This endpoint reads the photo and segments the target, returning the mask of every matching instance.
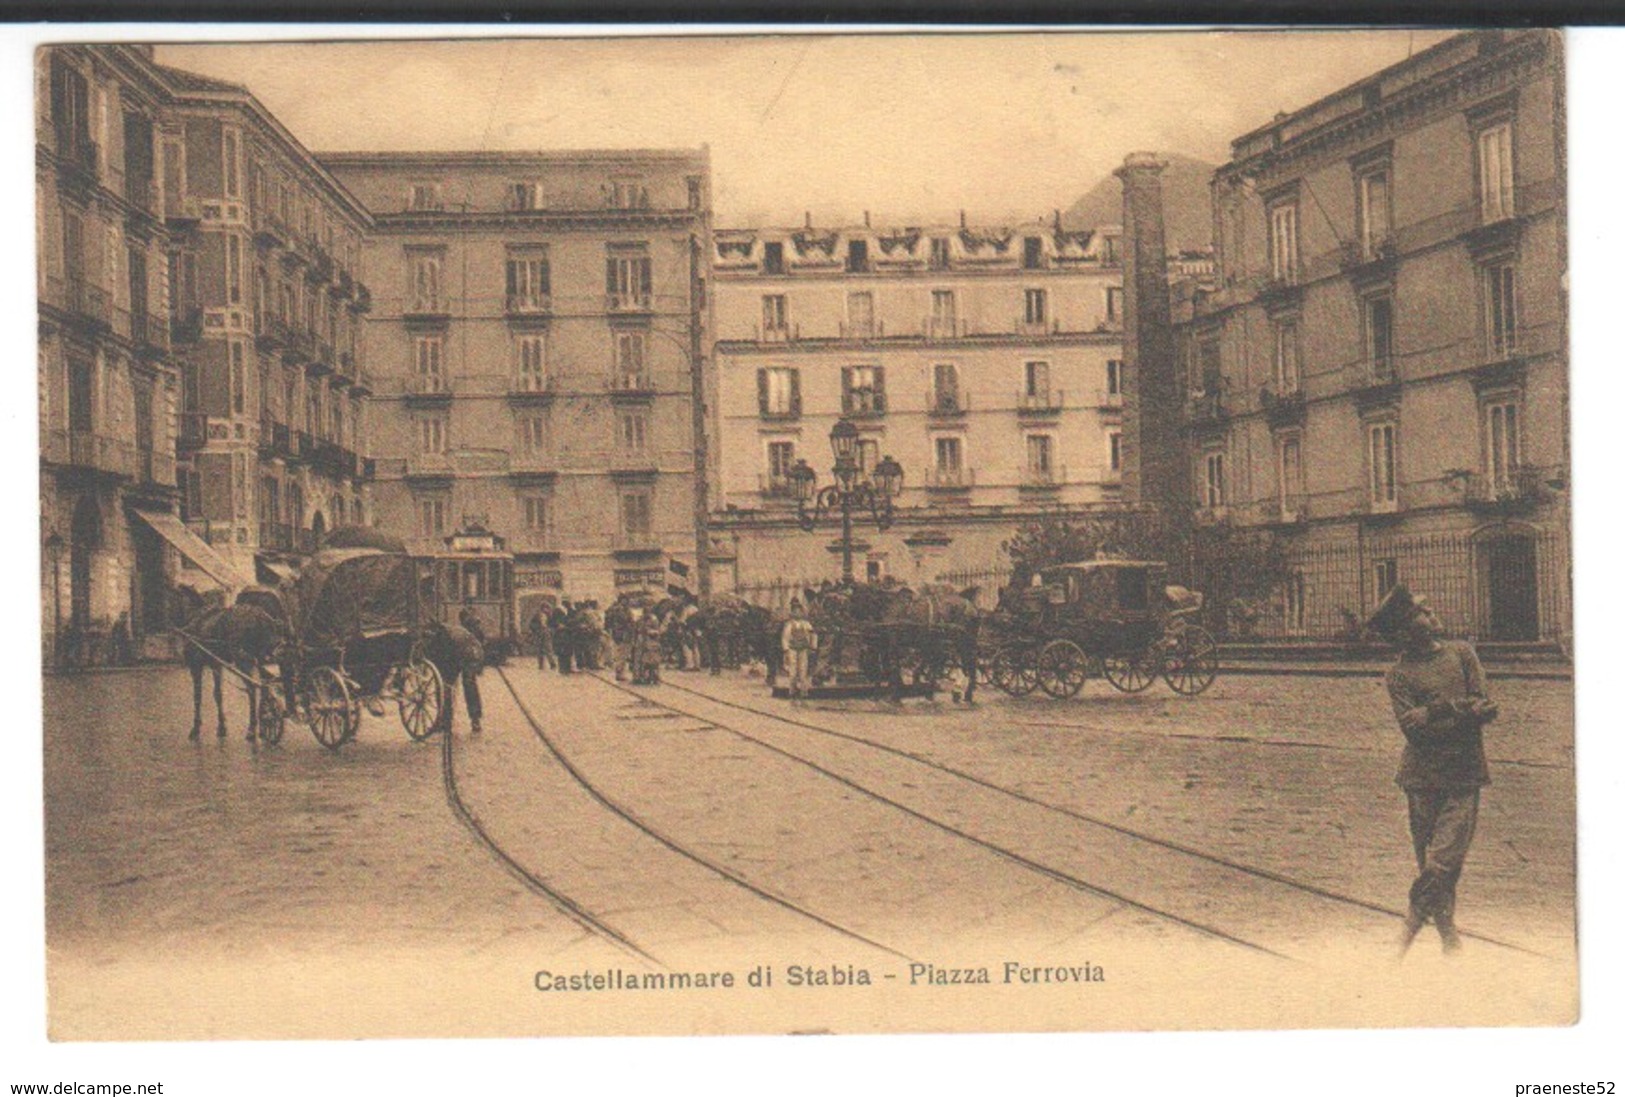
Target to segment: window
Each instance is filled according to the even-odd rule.
[[[518,392],[541,392],[547,389],[546,349],[545,336],[538,334],[524,334],[516,339],[517,380]]]
[[[440,183],[415,183],[410,186],[408,197],[408,211],[423,212],[439,211],[444,208]]]
[[[641,389],[649,384],[646,359],[647,335],[640,331],[619,331],[614,333],[615,341],[615,382],[617,387],[624,389]]]
[[[1024,293],[1024,323],[1031,326],[1043,326],[1047,321],[1047,292],[1042,289],[1026,289]]]
[[[1376,259],[1391,242],[1391,201],[1389,169],[1384,166],[1364,171],[1356,179],[1358,228],[1362,258]]]
[[[1396,425],[1386,422],[1369,425],[1367,429],[1368,436],[1369,492],[1373,510],[1384,511],[1397,509]]]
[[[957,477],[962,468],[962,441],[956,436],[936,437],[934,446],[936,471],[940,474],[946,474]]]
[[[1383,558],[1374,561],[1373,568],[1374,588],[1377,602],[1388,595],[1399,582],[1397,558]]]
[[[763,253],[762,268],[764,273],[773,274],[783,274],[785,270],[783,242],[766,242],[763,246]]]
[[[846,269],[847,273],[861,273],[869,271],[870,267],[867,240],[855,239],[848,242]]]
[[[446,416],[423,416],[418,419],[418,440],[420,453],[426,455],[444,455],[446,451],[447,422]]]
[[[1120,237],[1116,235],[1106,235],[1103,239],[1101,253],[1102,262],[1106,264],[1117,264],[1120,260]]]
[[[1111,359],[1106,362],[1106,392],[1108,396],[1115,397],[1121,396],[1123,391],[1123,364],[1121,360]]]
[[[1517,327],[1514,288],[1515,268],[1511,262],[1500,262],[1483,269],[1484,301],[1484,320],[1487,338],[1487,351],[1491,361],[1505,359],[1514,354],[1517,348]]]
[[[1489,125],[1478,132],[1476,138],[1478,185],[1478,197],[1483,223],[1489,223],[1512,216],[1514,212],[1514,189],[1512,147],[1512,125],[1509,119]]]
[[[640,454],[646,452],[648,429],[648,413],[641,409],[622,409],[617,416],[617,444],[621,452],[632,454]]]
[[[930,269],[944,270],[950,266],[950,239],[946,237],[932,237],[930,241]]]
[[[1379,383],[1395,379],[1395,368],[1393,338],[1393,310],[1392,299],[1386,295],[1367,298],[1364,302],[1365,336],[1367,356],[1372,380]]]
[[[626,492],[621,497],[621,520],[622,532],[628,536],[641,537],[648,537],[652,530],[652,499],[648,492]]]
[[[541,184],[536,182],[513,182],[509,184],[508,195],[509,209],[513,211],[535,211],[543,208],[543,193]]]
[[[437,313],[442,311],[441,281],[443,256],[440,252],[426,253],[409,253],[412,282],[409,294],[413,313]]]
[[[1274,382],[1277,394],[1283,396],[1297,393],[1300,385],[1300,372],[1298,360],[1298,329],[1296,321],[1281,321],[1274,326],[1274,347],[1273,364]]]
[[[1300,507],[1303,493],[1302,474],[1301,437],[1295,433],[1281,436],[1277,445],[1277,463],[1278,501],[1282,520],[1291,520],[1295,518]]]
[[[1298,272],[1298,243],[1297,206],[1295,201],[1276,205],[1270,210],[1269,231],[1270,267],[1272,280],[1285,284],[1296,284]]]
[[[1023,268],[1028,269],[1041,269],[1043,265],[1043,242],[1041,237],[1028,236],[1023,238]]]
[[[241,253],[241,242],[236,233],[226,235],[227,255],[227,280],[228,302],[233,305],[242,304]]]
[[[545,453],[548,447],[549,434],[547,416],[539,414],[532,414],[521,417],[519,421],[519,443],[522,451],[533,456]]]
[[[230,344],[230,394],[232,415],[246,415],[247,403],[246,395],[247,381],[243,344],[233,340]]]
[[[957,335],[957,308],[954,290],[932,290],[931,296],[930,334],[941,337]]]
[[[610,309],[645,309],[650,307],[652,295],[652,278],[651,261],[648,255],[635,252],[609,254],[606,263],[606,286]]]
[[[843,411],[848,414],[883,414],[886,409],[883,366],[850,366],[843,369]]]
[[[237,133],[228,130],[224,132],[223,147],[223,166],[224,194],[227,199],[240,198],[239,156],[238,151],[239,145]]]
[[[1030,478],[1048,481],[1054,477],[1054,441],[1052,436],[1047,434],[1033,434],[1026,437],[1026,467]]]
[[[1123,291],[1121,287],[1112,286],[1106,288],[1106,319],[1108,323],[1120,323],[1123,318]]]
[[[418,503],[419,531],[423,537],[431,537],[443,534],[445,530],[447,505],[445,499],[437,497],[433,498],[419,498]]]
[[[508,257],[506,264],[506,284],[507,308],[509,312],[535,312],[544,310],[548,307],[550,295],[550,275],[548,259],[545,254]]]
[[[959,389],[959,380],[957,367],[950,363],[942,363],[933,366],[933,408],[940,412],[957,412],[963,409]]]
[[[442,361],[443,347],[443,338],[437,335],[419,336],[414,339],[414,359],[416,383],[416,392],[433,394],[447,391]]]
[[[1221,451],[1213,451],[1204,455],[1204,473],[1200,502],[1206,509],[1222,509],[1226,504],[1226,466],[1225,454]]]
[[[1050,392],[1049,363],[1040,361],[1025,362],[1024,383],[1024,395],[1029,398],[1047,399]]]
[[[1517,473],[1521,458],[1518,403],[1512,398],[1503,398],[1487,404],[1485,410],[1485,455],[1488,477],[1497,495],[1516,489]]]
[[[767,456],[769,484],[771,488],[783,490],[788,489],[792,483],[791,472],[795,465],[795,447],[792,441],[774,441],[767,444]]]
[[[1121,430],[1114,429],[1107,432],[1108,468],[1111,473],[1120,473],[1122,469],[1122,434]]]
[[[764,295],[762,299],[762,338],[767,339],[784,339],[788,336],[787,303],[786,295],[776,294],[774,295]]]
[[[872,473],[880,461],[879,443],[876,439],[860,439],[856,449],[856,461],[859,472],[866,475]]]
[[[874,297],[872,291],[850,292],[847,298],[847,306],[849,329],[849,335],[856,338],[867,338],[875,335],[874,308]]]
[[[546,534],[549,528],[549,501],[546,495],[528,495],[523,498],[523,523],[526,531],[535,534]]]
[[[650,199],[647,185],[643,180],[636,178],[622,178],[612,180],[610,186],[610,207],[617,209],[646,209],[650,207]]]
[[[765,418],[793,418],[800,415],[801,405],[799,370],[785,367],[767,367],[758,372],[759,413]]]

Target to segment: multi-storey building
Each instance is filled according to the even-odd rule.
[[[167,577],[172,567],[159,534],[142,516],[173,523],[176,372],[170,353],[165,305],[165,232],[156,140],[164,94],[139,51],[112,47],[54,47],[37,53],[36,144],[42,572],[43,631],[48,650],[60,650],[59,637],[107,635],[122,615],[135,638],[163,625]]]
[[[1272,529],[1285,540],[1293,564],[1274,601],[1243,614],[1260,632],[1325,636],[1343,632],[1399,580],[1428,595],[1449,629],[1485,640],[1559,638],[1570,626],[1562,39],[1546,31],[1485,31],[1458,36],[1239,138],[1213,183],[1218,275],[1188,294],[1176,324],[1187,399],[1184,421],[1197,522]]]
[[[702,290],[710,227],[709,153],[704,149],[667,151],[492,153],[331,153],[320,159],[372,212],[375,227],[365,241],[365,262],[377,294],[364,334],[374,379],[369,428],[376,469],[374,503],[381,526],[410,533],[420,549],[440,549],[444,537],[471,519],[504,537],[516,556],[516,586],[601,597],[646,585],[664,589],[666,570],[696,565],[706,509]]]
[[[889,454],[905,468],[895,526],[884,533],[860,526],[858,577],[892,575],[908,581],[1003,567],[1002,546],[1021,522],[1043,513],[1073,513],[1120,506],[1122,395],[1122,283],[1116,228],[1066,233],[1056,223],[992,229],[965,225],[882,229],[869,227],[718,230],[713,261],[718,395],[713,426],[720,448],[720,503],[712,518],[712,555],[737,588],[834,576],[828,536],[809,536],[798,528],[791,468],[805,458],[826,484],[830,481],[830,430],[843,417],[858,427],[858,463],[867,469]]]
[[[182,378],[178,444],[182,513],[189,527],[251,576],[256,564],[310,551],[327,528],[370,520],[365,501],[365,398],[369,388],[356,331],[371,299],[361,276],[361,241],[370,224],[367,212],[245,89],[171,68],[154,66],[171,91],[158,136],[164,167],[164,213],[169,230],[170,327]]]

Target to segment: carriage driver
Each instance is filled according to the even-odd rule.
[[[1490,782],[1481,728],[1496,718],[1499,709],[1486,693],[1484,672],[1472,647],[1465,642],[1439,639],[1440,624],[1424,599],[1414,595],[1402,584],[1392,588],[1369,620],[1369,627],[1400,648],[1400,657],[1387,673],[1386,684],[1395,714],[1407,742],[1395,782],[1405,791],[1418,876],[1411,887],[1401,946],[1405,950],[1428,920],[1434,922],[1446,953],[1462,947],[1454,917],[1457,886],[1475,829],[1481,788]]]
[[[810,685],[811,662],[818,643],[817,633],[807,616],[803,604],[799,598],[793,598],[790,603],[791,617],[782,630],[781,645],[784,655],[785,670],[790,680],[790,693],[793,698],[804,697]]]

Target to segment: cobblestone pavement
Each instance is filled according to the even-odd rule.
[[[47,901],[52,1034],[70,1037],[299,1036],[1086,1027],[1282,1023],[1277,1002],[1234,1007],[1234,987],[1280,979],[1234,946],[952,834],[943,823],[1024,851],[1079,878],[1108,869],[1123,888],[1223,924],[1282,934],[1255,908],[1225,910],[1210,879],[1181,879],[1151,856],[1141,866],[1029,808],[1007,811],[919,776],[917,764],[721,705],[745,705],[902,749],[1029,798],[1388,907],[1400,906],[1411,875],[1401,796],[1390,782],[1399,747],[1379,681],[1225,677],[1200,699],[1115,695],[1097,681],[1075,702],[993,697],[972,709],[941,702],[806,704],[770,700],[759,677],[676,674],[646,697],[697,715],[685,718],[588,676],[562,678],[523,666],[482,676],[488,709],[485,734],[453,738],[458,791],[491,837],[514,859],[677,970],[777,968],[875,979],[874,993],[821,987],[736,998],[573,995],[566,1006],[534,989],[534,973],[649,969],[644,962],[581,927],[506,872],[448,808],[438,740],[414,745],[393,720],[365,717],[358,740],[331,754],[296,724],[277,749],[241,740],[242,698],[233,698],[231,735],[189,744],[190,690],[184,674],[170,669],[46,680]],[[1556,1020],[1571,1006],[1574,877],[1572,708],[1566,683],[1500,683],[1503,716],[1490,737],[1494,778],[1460,900],[1466,927],[1540,951],[1552,960],[1495,959],[1499,972],[1552,989],[1524,996],[1532,1016]],[[1108,985],[1090,993],[997,989],[981,996],[904,990],[916,961],[950,967],[1031,958],[1105,965]],[[1391,959],[1391,926],[1370,914],[1328,925],[1356,946],[1355,965]],[[1397,1005],[1394,1020],[1430,1021],[1422,985],[1451,973],[1421,948],[1407,966],[1418,995]],[[1295,1003],[1289,1023],[1351,1023],[1347,1012]],[[865,789],[881,788],[914,814],[876,801]],[[1489,1021],[1506,1018],[1501,999],[1483,1000]],[[725,729],[737,724],[771,744],[754,745]],[[822,774],[794,760],[817,751]]]

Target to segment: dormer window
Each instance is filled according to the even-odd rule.
[[[867,240],[851,240],[848,244],[846,270],[850,273],[858,273],[867,272],[870,268]]]
[[[930,241],[930,268],[939,270],[947,269],[950,264],[950,240],[946,237],[933,237]]]
[[[785,273],[784,254],[784,246],[782,242],[766,242],[763,247],[762,271],[766,274],[781,274]]]
[[[650,198],[646,182],[637,178],[620,178],[611,180],[610,189],[610,204],[612,208],[625,210],[650,208]]]
[[[444,205],[441,186],[437,183],[412,183],[408,197],[408,210],[414,212],[425,212],[440,211],[444,209]]]
[[[544,208],[543,191],[541,184],[537,182],[512,182],[508,188],[508,208],[512,211],[534,211]]]

